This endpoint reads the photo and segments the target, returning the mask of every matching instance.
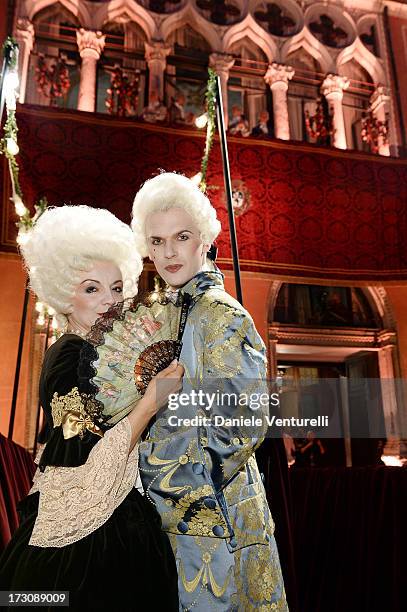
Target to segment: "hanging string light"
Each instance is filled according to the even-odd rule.
[[[0,111],[0,121],[2,115],[4,101],[5,103],[7,116],[4,128],[4,135],[0,142],[0,153],[4,154],[8,161],[12,190],[12,200],[14,204],[16,215],[20,218],[17,222],[18,232],[17,241],[20,245],[25,243],[28,238],[28,232],[34,225],[37,220],[48,206],[47,200],[43,197],[35,207],[35,212],[32,218],[30,212],[23,202],[23,195],[19,180],[19,167],[16,157],[19,153],[18,138],[18,129],[16,117],[16,105],[18,98],[19,83],[18,70],[18,58],[19,50],[18,45],[12,37],[8,37],[3,46],[4,65],[3,66]]]
[[[56,313],[54,309],[41,301],[37,301],[35,304],[35,310],[37,314],[36,323],[39,328],[41,332],[44,332],[44,326],[46,330],[52,329],[53,335],[58,334],[58,325],[55,316]]]
[[[3,105],[5,101],[7,117],[4,127],[4,135],[0,142],[0,153],[4,154],[8,161],[9,170],[12,189],[12,199],[18,219],[16,224],[18,228],[17,243],[22,245],[28,240],[29,232],[33,227],[48,205],[46,198],[42,198],[35,206],[35,211],[33,217],[23,201],[23,195],[19,180],[19,167],[16,157],[19,153],[18,138],[18,129],[16,117],[16,105],[18,98],[19,83],[18,70],[18,56],[19,50],[18,45],[13,38],[8,37],[3,47],[3,55],[4,59],[0,103],[0,121],[3,113]],[[54,310],[41,302],[36,302],[35,307],[37,314],[36,324],[42,328],[47,320],[51,323],[53,331],[57,329]]]

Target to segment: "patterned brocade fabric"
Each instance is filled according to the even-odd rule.
[[[129,454],[131,428],[128,419],[125,418],[105,434],[104,437],[93,447],[85,464],[77,467],[61,467],[47,466],[44,472],[37,471],[30,494],[39,491],[40,497],[37,517],[29,544],[40,547],[63,547],[78,541],[95,531],[107,521],[135,485],[138,472],[138,443]]]

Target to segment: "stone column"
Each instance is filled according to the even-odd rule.
[[[30,55],[34,45],[35,33],[33,24],[26,18],[18,18],[15,33],[15,38],[19,46],[19,79],[20,83],[19,90],[19,103],[25,103],[27,80]]]
[[[394,376],[393,355],[395,349],[394,345],[388,345],[381,348],[378,352],[378,359],[379,371],[381,382],[381,387],[383,407],[387,444],[385,449],[387,454],[398,455],[400,451],[400,429],[398,419],[396,385]]]
[[[153,91],[157,92],[159,99],[164,100],[164,77],[166,69],[167,57],[171,51],[171,47],[167,46],[161,41],[152,41],[151,43],[145,42],[145,57],[149,70],[149,100]]]
[[[389,114],[389,109],[390,99],[389,90],[383,86],[377,86],[370,99],[370,108],[375,117],[378,121],[385,122]],[[390,156],[390,147],[388,142],[384,142],[383,136],[379,136],[379,154],[386,156]]]
[[[347,148],[345,127],[342,103],[343,95],[343,91],[348,88],[350,83],[348,78],[333,74],[328,74],[321,86],[321,91],[328,101],[328,106],[333,110],[333,126],[334,130],[333,139],[333,143],[335,147],[343,149]]]
[[[277,358],[277,348],[278,338],[269,330],[268,349],[268,353],[267,357],[268,361],[268,375],[274,384],[275,380],[276,381],[278,373]]]
[[[225,127],[227,130],[229,117],[228,114],[228,89],[227,89],[230,70],[234,64],[235,58],[231,55],[214,52],[209,57],[209,64],[220,78],[222,94],[222,98],[224,114]]]
[[[268,68],[264,78],[266,82],[269,86],[272,92],[273,104],[274,128],[274,133],[275,137],[280,139],[289,140],[290,138],[289,119],[287,93],[289,80],[293,78],[295,71],[292,67],[273,62]]]
[[[105,36],[99,31],[92,31],[81,28],[77,32],[77,43],[82,61],[81,65],[78,101],[78,110],[93,112],[95,111],[96,93],[97,63],[103,51],[105,43]]]

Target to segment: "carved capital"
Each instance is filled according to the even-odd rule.
[[[29,54],[32,51],[34,43],[35,35],[35,31],[33,23],[27,18],[18,18],[16,27],[15,36],[16,39],[19,44],[23,43],[26,45],[26,49]]]
[[[349,87],[350,82],[348,77],[341,76],[333,74],[328,74],[323,82],[321,86],[321,91],[324,96],[328,99],[337,99],[341,100],[343,96],[343,91]]]
[[[288,83],[293,77],[296,71],[290,66],[274,62],[270,64],[265,75],[264,74],[264,79],[271,89],[281,89],[288,90]]]
[[[152,63],[156,64],[161,63],[164,71],[166,64],[166,59],[171,51],[171,47],[166,45],[161,41],[152,41],[151,43],[145,42],[145,58],[150,68]]]
[[[384,86],[378,85],[370,98],[370,107],[373,113],[377,113],[378,110],[389,103],[390,99],[390,93],[388,88]]]
[[[219,75],[223,74],[228,76],[230,69],[234,66],[235,59],[232,55],[224,54],[215,52],[210,54],[209,59],[209,63],[210,67],[214,69],[215,72]]]
[[[105,35],[102,34],[102,32],[98,31],[85,30],[84,28],[80,28],[76,33],[77,37],[77,42],[81,58],[87,57],[91,57],[97,60],[99,59],[105,45]]]

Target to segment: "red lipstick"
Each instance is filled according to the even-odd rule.
[[[170,265],[166,267],[165,266],[165,270],[171,273],[174,273],[178,271],[183,267],[181,264],[176,264],[178,265]]]

